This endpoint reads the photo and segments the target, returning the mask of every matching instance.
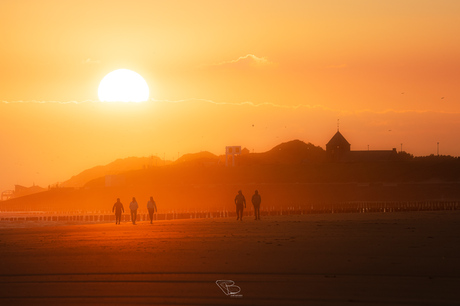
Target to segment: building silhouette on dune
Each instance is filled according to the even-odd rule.
[[[391,150],[359,150],[351,151],[351,145],[340,132],[338,129],[335,134],[326,145],[326,153],[329,161],[341,162],[345,162],[382,161],[393,161],[397,159],[397,152],[395,147]]]

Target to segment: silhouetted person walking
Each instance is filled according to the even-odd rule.
[[[243,209],[246,208],[246,201],[244,195],[243,195],[241,190],[239,190],[237,195],[236,196],[234,201],[235,201],[236,206],[237,220],[240,219],[242,222],[243,214]]]
[[[120,224],[122,212],[124,212],[124,208],[122,203],[121,203],[119,198],[117,198],[117,202],[113,205],[112,212],[116,211],[115,212],[116,220],[116,224]]]
[[[255,190],[255,194],[252,196],[252,200],[251,200],[254,207],[254,210],[255,220],[260,220],[260,211],[261,197],[257,190]]]
[[[154,213],[157,211],[157,207],[155,201],[154,202],[153,197],[150,197],[150,199],[147,204],[148,213],[149,213],[150,222],[152,225],[153,217]]]
[[[135,198],[134,196],[130,204],[131,216],[132,221],[133,225],[136,225],[137,214],[138,204]]]

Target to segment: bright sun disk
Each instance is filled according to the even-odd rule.
[[[135,72],[127,69],[118,69],[107,74],[100,82],[98,90],[98,97],[101,102],[141,102],[149,100],[149,88],[146,81],[142,77],[142,76]]]

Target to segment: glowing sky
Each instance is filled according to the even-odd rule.
[[[43,186],[65,180],[87,168],[129,156],[145,156],[157,154],[174,160],[180,154],[205,150],[222,155],[225,145],[242,145],[256,151],[264,151],[284,141],[298,139],[324,147],[336,129],[336,120],[340,118],[341,130],[354,149],[390,149],[403,143],[403,149],[415,155],[436,154],[436,143],[440,142],[441,154],[460,155],[460,144],[456,138],[460,129],[460,38],[460,1],[390,1],[115,1],[15,1],[1,0],[0,5],[0,138],[2,148],[0,155],[0,190],[9,189],[15,184],[30,185],[34,182]],[[101,105],[97,96],[98,83],[109,72],[121,68],[131,69],[142,75],[149,85],[151,101],[140,105]]]

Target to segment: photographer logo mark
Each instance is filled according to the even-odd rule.
[[[242,295],[238,293],[242,290],[241,289],[239,286],[235,285],[235,282],[232,280],[217,280],[216,283],[219,288],[223,291],[225,295],[232,297],[242,297]]]

